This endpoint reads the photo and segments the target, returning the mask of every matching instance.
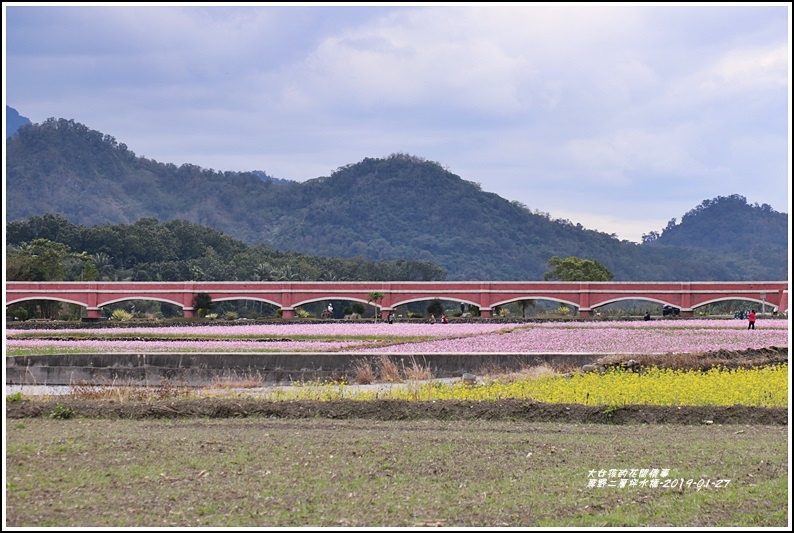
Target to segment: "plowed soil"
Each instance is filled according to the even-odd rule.
[[[637,424],[727,424],[786,425],[788,420],[788,408],[687,406],[675,407],[643,405],[629,406],[612,409],[601,406],[587,406],[575,404],[549,404],[517,399],[475,402],[467,401],[413,401],[391,400],[361,401],[355,400],[315,401],[267,401],[254,399],[232,399],[204,398],[150,402],[114,402],[103,400],[61,400],[8,402],[6,406],[6,417],[10,419],[32,417],[47,417],[59,406],[60,410],[71,409],[75,416],[94,418],[136,419],[157,418],[224,418],[247,417],[399,420],[435,419],[442,420],[517,420],[529,422],[551,422]]]

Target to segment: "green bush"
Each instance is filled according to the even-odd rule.
[[[111,319],[115,321],[128,321],[132,320],[133,316],[132,314],[122,309],[117,309],[112,312]]]
[[[6,396],[6,400],[8,403],[12,402],[21,401],[25,400],[21,392],[17,392]]]
[[[53,419],[64,420],[74,418],[75,414],[74,410],[59,403],[56,406],[50,414],[49,417]]]

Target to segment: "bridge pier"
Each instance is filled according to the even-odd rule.
[[[591,309],[584,309],[580,308],[579,311],[579,316],[585,318],[594,316],[595,312]]]
[[[294,309],[290,308],[282,308],[282,319],[291,319],[295,317],[295,313]]]
[[[484,318],[492,318],[492,310],[490,309],[480,309],[480,316]]]
[[[183,316],[186,318],[193,318],[195,315],[194,309],[192,308],[183,308]]]
[[[99,320],[99,319],[101,315],[100,309],[98,307],[94,308],[87,308],[87,319],[90,320]]]

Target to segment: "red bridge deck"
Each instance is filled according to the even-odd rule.
[[[378,304],[384,317],[397,306],[413,302],[433,299],[452,300],[478,306],[482,317],[491,317],[494,307],[525,299],[547,299],[578,308],[580,316],[591,316],[598,307],[625,300],[644,300],[680,307],[682,316],[692,316],[695,308],[721,301],[741,299],[771,305],[774,311],[788,312],[788,282],[496,282],[208,282],[185,282],[6,282],[6,306],[23,301],[48,299],[78,304],[87,308],[88,319],[99,319],[101,307],[112,303],[135,299],[157,300],[181,306],[186,318],[194,315],[194,296],[199,293],[208,293],[214,302],[245,299],[266,302],[282,308],[282,318],[293,318],[297,306],[324,300],[346,300],[367,303],[369,292],[380,292],[385,296]]]

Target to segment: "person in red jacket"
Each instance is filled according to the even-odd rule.
[[[748,330],[751,329],[755,330],[756,313],[754,309],[748,313],[747,317],[749,322],[748,325]]]

